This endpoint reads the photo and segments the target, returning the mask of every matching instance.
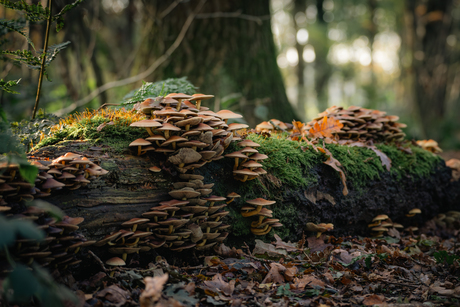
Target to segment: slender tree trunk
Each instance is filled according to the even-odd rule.
[[[304,46],[296,40],[296,48],[298,55],[299,60],[296,68],[297,82],[297,109],[299,117],[302,121],[306,121],[306,107],[307,103],[306,98],[306,81],[304,76],[305,74],[305,62],[303,59],[303,54]],[[306,6],[306,0],[295,0],[293,13],[295,29],[296,33],[301,29],[295,19],[295,15],[301,12],[305,14]]]
[[[187,33],[179,49],[174,52],[169,61],[162,66],[148,81],[154,81],[172,77],[188,76],[189,80],[199,87],[198,91],[222,97],[232,93],[242,93],[239,110],[251,126],[268,119],[275,118],[289,122],[295,118],[295,113],[287,98],[281,74],[276,62],[276,51],[271,30],[269,1],[245,1],[241,0],[229,1],[214,1],[208,0]],[[167,10],[171,3],[163,1],[151,1],[145,4],[147,12],[154,12],[154,16],[150,15],[145,18],[155,18],[156,21],[138,66],[145,65],[164,53],[178,35],[188,14],[199,1],[193,0],[179,5],[167,14]]]
[[[414,39],[412,53],[414,57],[412,64],[412,68],[414,75],[414,97],[422,122],[422,128],[426,137],[429,138],[442,139],[441,129],[439,127],[446,115],[445,110],[448,84],[447,75],[448,67],[450,63],[447,45],[447,38],[452,32],[452,22],[451,13],[453,5],[453,0],[445,0],[441,1],[433,0],[424,1],[414,0],[409,0],[406,7],[408,11],[413,17],[413,27]]]

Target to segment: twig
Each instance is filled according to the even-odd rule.
[[[255,22],[259,25],[261,25],[262,24],[264,20],[268,20],[270,17],[270,15],[260,16],[256,16],[244,14],[241,13],[241,10],[239,10],[235,12],[219,12],[200,14],[196,15],[197,20],[198,19],[217,18],[237,18]]]
[[[159,15],[159,18],[162,19],[167,15],[180,3],[184,1],[185,0],[175,0],[172,4]]]
[[[108,272],[109,271],[105,268],[104,264],[97,255],[95,255],[90,249],[88,252],[99,264],[103,270],[104,272]]]
[[[144,79],[154,72],[157,68],[167,60],[175,50],[179,47],[196,15],[201,9],[206,1],[207,0],[201,0],[197,6],[194,12],[188,16],[179,34],[174,42],[163,55],[158,58],[147,70],[135,76],[127,78],[122,80],[109,82],[96,89],[84,98],[77,101],[73,103],[69,106],[60,110],[55,113],[57,116],[61,116],[67,113],[71,112],[77,108],[84,105],[88,103],[93,99],[102,93],[110,89],[117,87],[128,85]]]
[[[35,118],[39,103],[40,96],[43,78],[43,76],[45,68],[46,58],[49,38],[49,34],[51,26],[52,18],[52,0],[49,0],[48,3],[49,16],[48,17],[45,39],[43,50],[42,60],[39,77],[39,81],[37,90],[36,101],[34,107],[32,118],[33,119]]]
[[[111,103],[104,103],[104,104],[100,106],[97,110],[97,112],[103,109],[104,107],[109,106],[119,106],[119,104]]]

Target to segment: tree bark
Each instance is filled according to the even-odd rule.
[[[451,13],[453,6],[453,0],[438,1],[434,0],[425,1],[411,0],[407,2],[406,10],[412,15],[412,29],[413,37],[412,52],[413,56],[412,69],[414,76],[414,95],[416,103],[422,123],[422,129],[426,138],[442,139],[442,134],[441,129],[436,128],[445,118],[447,90],[448,85],[447,74],[450,62],[449,49],[447,46],[447,38],[452,32],[452,18]]]
[[[287,98],[280,71],[276,62],[276,52],[271,29],[269,1],[239,1],[207,1],[186,35],[180,48],[174,52],[169,61],[156,72],[149,81],[161,80],[166,78],[187,76],[192,83],[199,87],[197,91],[222,97],[234,93],[241,93],[242,98],[238,107],[234,106],[236,110],[242,113],[252,127],[262,120],[274,118],[289,122],[296,116]],[[171,3],[163,1],[153,1],[146,3],[146,8],[152,15],[145,18],[157,18],[138,66],[145,66],[163,53],[176,38],[188,14],[199,1],[193,0],[186,3],[182,3],[166,14]]]

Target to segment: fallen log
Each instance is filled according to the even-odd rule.
[[[244,242],[251,244],[256,237],[250,231],[251,218],[243,218],[239,213],[244,201],[260,197],[275,200],[276,204],[271,206],[274,216],[285,226],[272,231],[261,239],[270,240],[275,232],[285,240],[299,240],[307,223],[334,223],[334,230],[327,233],[333,235],[369,235],[368,225],[377,214],[386,214],[395,222],[408,226],[420,225],[440,212],[460,209],[460,181],[451,181],[451,171],[438,156],[416,147],[410,147],[411,153],[405,152],[393,145],[379,145],[379,149],[387,155],[393,162],[389,173],[371,149],[336,145],[325,145],[341,163],[347,179],[348,195],[343,195],[343,185],[338,173],[332,168],[324,163],[325,157],[305,144],[271,137],[267,138],[253,134],[248,137],[261,144],[259,151],[270,156],[263,164],[268,173],[253,180],[245,182],[236,181],[232,177],[233,160],[227,158],[207,164],[194,172],[205,176],[204,183],[215,183],[213,194],[221,196],[236,192],[242,196],[227,206],[230,213],[223,221],[231,226],[228,244],[239,247]],[[70,151],[85,155],[110,172],[94,181],[87,186],[74,191],[58,191],[45,199],[62,209],[70,216],[78,216],[86,218],[80,227],[87,238],[97,240],[110,233],[119,229],[122,222],[138,217],[161,201],[170,199],[168,194],[170,183],[175,181],[177,173],[171,165],[163,164],[161,155],[132,156],[128,151],[121,154],[113,152],[107,145],[89,148],[88,143],[67,141],[53,146],[46,146],[30,154],[36,157],[44,156],[54,158]],[[422,213],[413,217],[406,216],[412,208],[419,208]],[[147,169],[153,165],[162,166],[161,173],[152,173]],[[231,146],[226,152],[232,152]]]

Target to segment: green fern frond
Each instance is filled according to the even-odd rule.
[[[32,47],[35,51],[35,47],[33,43],[29,37],[23,30],[25,26],[25,22],[23,22],[16,20],[12,20],[0,19],[0,32],[1,34],[5,34],[11,32],[16,32],[25,37],[27,41]]]
[[[18,1],[0,0],[0,4],[7,8],[15,10],[22,11],[25,13],[27,19],[31,21],[36,22],[42,21],[48,19],[50,13],[48,9],[40,5],[42,4],[27,4],[24,0]]]

